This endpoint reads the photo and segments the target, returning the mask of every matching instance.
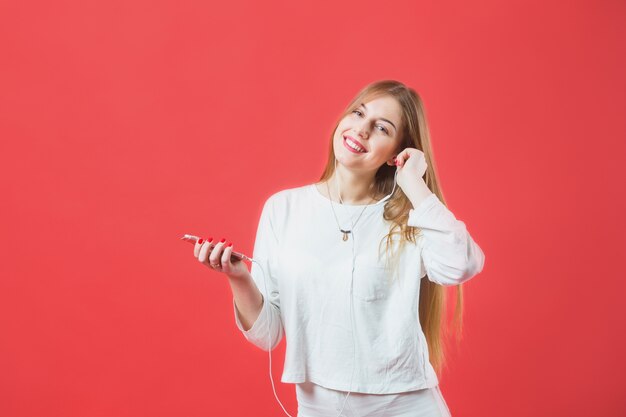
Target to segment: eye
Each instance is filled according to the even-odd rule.
[[[389,133],[387,129],[383,126],[381,125],[376,126],[379,127],[380,127],[383,132],[384,132],[388,135]],[[355,113],[359,115],[359,117],[362,113],[358,110],[353,110],[352,113]]]

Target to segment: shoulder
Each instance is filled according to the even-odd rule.
[[[264,204],[266,208],[271,209],[274,211],[288,210],[295,205],[303,203],[307,203],[307,201],[311,199],[313,183],[301,186],[280,190],[270,195],[266,200]]]
[[[303,204],[311,204],[311,193],[313,185],[302,186],[285,189],[272,193],[265,201],[261,213],[261,223],[273,229],[277,234],[281,234],[284,229],[286,223],[301,211]]]

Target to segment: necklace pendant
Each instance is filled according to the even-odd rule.
[[[343,241],[347,241],[348,239],[348,234],[352,232],[350,231],[346,231],[342,229],[340,229],[343,234],[343,238],[342,239]]]

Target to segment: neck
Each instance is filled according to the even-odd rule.
[[[372,188],[374,184],[375,172],[367,173],[357,173],[346,169],[342,165],[338,164],[336,169],[332,176],[328,179],[328,183],[333,201],[339,201],[339,188],[341,192],[341,198],[344,204],[370,204],[376,201],[374,198],[374,191]]]

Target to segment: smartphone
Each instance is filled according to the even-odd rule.
[[[231,257],[230,259],[232,263],[246,259],[251,260],[246,255],[234,251],[231,253]],[[195,245],[199,239],[199,237],[187,234],[183,235],[180,239],[191,243]],[[214,242],[210,243],[210,249],[212,250],[215,246]]]

